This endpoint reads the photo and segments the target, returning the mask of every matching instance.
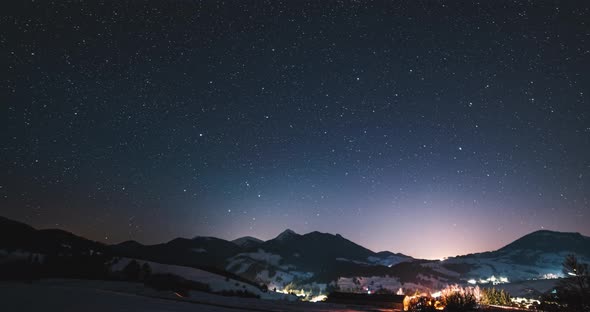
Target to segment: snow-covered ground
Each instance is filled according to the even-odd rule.
[[[31,257],[36,257],[38,261],[43,261],[45,255],[38,253],[33,253],[31,252],[18,250],[14,251],[9,251],[2,249],[0,249],[0,263],[8,262],[18,260],[25,260]]]
[[[390,291],[397,292],[400,288],[404,291],[408,291],[413,292],[417,290],[424,292],[428,292],[434,289],[440,289],[445,287],[448,283],[440,281],[435,278],[419,274],[416,276],[416,283],[410,282],[401,283],[398,277],[388,276],[368,276],[346,277],[342,277],[337,280],[337,285],[341,291],[350,292],[359,292],[376,291],[380,289],[385,289]]]
[[[256,252],[246,253],[241,253],[229,259],[229,263],[226,267],[227,270],[236,274],[242,274],[247,271],[253,266],[262,264],[267,268],[259,271],[253,279],[256,282],[262,283],[267,285],[269,289],[282,289],[296,279],[299,280],[306,280],[312,278],[314,273],[310,272],[297,271],[295,266],[287,264],[281,264],[282,260],[281,256],[267,252],[261,249]]]
[[[547,279],[543,280],[532,280],[512,283],[497,285],[496,288],[503,289],[508,292],[511,296],[515,297],[536,298],[538,294],[548,293],[552,291],[557,285],[560,281],[557,279]]]
[[[489,279],[491,276],[500,277],[506,277],[510,282],[515,281],[521,281],[537,279],[541,279],[547,276],[562,276],[561,271],[563,260],[568,253],[567,252],[557,253],[546,253],[530,251],[530,255],[535,255],[536,261],[535,265],[523,265],[516,263],[512,260],[520,254],[516,252],[507,252],[498,257],[490,258],[482,257],[450,258],[444,261],[427,263],[422,264],[444,274],[455,277],[460,277],[465,280],[473,279],[477,281]],[[446,265],[467,265],[471,266],[467,271],[460,274],[444,267]],[[586,261],[583,257],[581,260]]]
[[[341,291],[350,292],[365,292],[369,290],[377,290],[381,288],[390,290],[394,291],[398,289],[403,286],[399,279],[395,277],[383,276],[373,276],[369,277],[353,277],[355,278],[344,277],[338,278],[337,285]]]
[[[241,291],[245,290],[258,295],[263,299],[272,300],[293,300],[295,297],[270,291],[266,292],[261,291],[259,288],[247,283],[239,281],[206,271],[189,267],[164,264],[148,261],[136,259],[139,264],[148,263],[151,268],[153,273],[171,273],[182,277],[186,279],[208,284],[213,292],[226,291]],[[120,271],[133,259],[123,258],[112,265],[111,269],[114,271]]]
[[[303,311],[316,312],[343,312],[380,311],[373,308],[365,307],[355,307],[322,303],[293,302],[264,300],[248,298],[226,297],[200,292],[192,292],[190,298],[183,299],[175,297],[173,293],[149,289],[137,283],[77,280],[45,280],[30,284],[4,282],[0,283],[0,311],[35,312],[39,311],[50,312],[56,311],[63,312],[104,312],[108,311],[129,312],[135,311],[148,312],[224,312],[247,311],[276,312],[280,311],[289,312]]]

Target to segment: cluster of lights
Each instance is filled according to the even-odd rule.
[[[443,295],[444,290],[432,293],[429,295],[424,293],[419,295],[407,296],[404,300],[404,309],[406,312],[412,299],[423,297],[425,296],[431,299],[426,303],[432,306],[437,310],[443,310],[444,306],[440,300]],[[299,290],[290,290],[283,289],[276,292],[287,294],[293,294],[305,301],[314,302],[323,302],[328,298],[327,295],[322,294],[317,296],[312,296],[311,293],[306,294],[303,289]],[[484,284],[491,283],[495,285],[504,283],[508,283],[508,279],[505,277],[499,277],[491,276],[490,278],[477,280],[473,279],[469,280],[468,283],[473,284],[479,283]],[[518,297],[516,298],[511,298],[511,302],[521,305],[522,307],[529,308],[535,304],[540,304],[539,300]],[[463,291],[462,288],[455,286],[455,288],[450,288],[451,292]],[[369,295],[375,293],[365,286],[364,289]],[[549,278],[559,278],[552,275],[551,273],[545,275]],[[473,291],[473,287],[469,287],[464,290],[472,289],[469,291]],[[447,292],[450,290],[447,286]],[[402,291],[401,288],[398,292]]]
[[[509,283],[509,281],[507,277],[496,277],[492,275],[492,276],[486,279],[478,279],[480,280],[471,279],[467,281],[468,283],[473,285],[480,284],[486,284],[490,283],[494,285]]]
[[[327,295],[323,294],[321,294],[317,296],[312,296],[311,293],[305,293],[304,289],[298,290],[294,290],[280,289],[282,290],[277,289],[276,292],[284,294],[295,295],[303,301],[316,302],[321,302],[326,300],[327,299]]]
[[[433,294],[432,293],[429,297],[427,294],[423,294],[410,296],[406,296],[403,301],[403,307],[404,305],[403,311],[409,311],[410,306],[412,305],[412,301],[416,300],[418,298],[424,298],[427,300],[423,303],[430,307],[434,307],[434,309],[439,310],[444,310],[445,306],[443,304],[440,300],[441,295],[442,297],[442,292],[438,292]],[[434,296],[434,295],[438,294],[438,296]]]
[[[321,302],[326,300],[327,298],[327,296],[325,295],[318,295],[320,296],[315,296],[310,299],[309,301],[312,302]]]
[[[560,275],[552,273],[545,273],[547,274],[543,274],[540,278],[541,279],[556,279],[560,278]]]
[[[276,292],[286,294],[290,294],[295,295],[298,297],[305,297],[308,295],[303,291],[305,290],[291,290],[283,289],[281,290],[277,289]]]

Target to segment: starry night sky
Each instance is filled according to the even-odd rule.
[[[542,228],[590,235],[590,8],[588,1],[491,1],[458,3],[447,1],[170,1],[13,1],[0,18],[2,102],[0,109],[0,214],[41,228],[58,227],[108,244],[134,239],[146,244],[166,241],[178,236],[204,235],[232,239],[246,234],[268,240],[288,227],[300,233],[315,231],[338,233],[374,251],[389,250],[417,257],[436,258],[498,248],[525,234]]]

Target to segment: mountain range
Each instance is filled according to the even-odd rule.
[[[299,234],[287,229],[272,240],[263,241],[249,236],[230,241],[212,237],[177,238],[165,243],[145,246],[133,240],[114,245],[107,245],[89,240],[62,230],[38,230],[19,222],[0,217],[0,264],[16,254],[34,253],[44,255],[67,254],[78,254],[89,255],[97,253],[119,258],[141,259],[164,264],[184,266],[218,272],[222,271],[246,280],[280,289],[298,287],[336,287],[342,290],[359,291],[370,289],[387,288],[393,290],[400,288],[437,288],[450,283],[476,284],[497,283],[558,277],[561,273],[561,263],[566,255],[572,253],[584,262],[590,262],[590,238],[577,233],[566,233],[543,230],[531,233],[497,250],[455,257],[440,261],[417,259],[401,254],[387,251],[374,252],[339,235],[317,232]]]

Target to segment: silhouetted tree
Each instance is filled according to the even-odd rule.
[[[338,291],[340,290],[338,284],[334,282],[332,282],[327,285],[325,290],[328,294],[333,292]]]
[[[511,297],[509,293],[502,289],[490,288],[483,288],[482,291],[482,296],[481,303],[485,305],[496,305],[507,306],[511,305]]]
[[[408,311],[413,312],[435,312],[436,310],[434,304],[434,299],[429,297],[419,296],[418,296],[411,298],[409,304]]]
[[[146,262],[145,261],[141,267],[141,279],[144,280],[150,277],[150,276],[152,272],[150,265]]]
[[[476,300],[474,295],[470,293],[457,292],[453,292],[443,298],[445,307],[445,311],[454,312],[460,312],[471,311],[475,308],[476,304]]]
[[[123,272],[124,275],[127,280],[135,281],[139,280],[141,269],[140,265],[139,264],[136,260],[132,260],[124,267]]]
[[[541,297],[540,302],[541,302],[538,308],[539,311],[550,312],[559,312],[561,311],[560,306],[558,301],[559,299],[555,293],[548,293],[550,294],[545,294]]]
[[[564,259],[562,271],[566,278],[561,279],[557,288],[558,300],[562,307],[563,311],[577,311],[582,312],[590,311],[590,272],[588,264],[578,262],[576,256],[570,254]]]

